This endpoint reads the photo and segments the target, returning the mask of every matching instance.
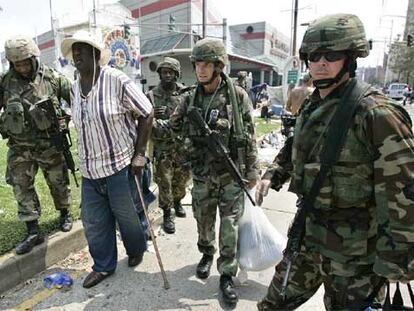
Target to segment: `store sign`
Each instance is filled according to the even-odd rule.
[[[119,69],[122,69],[129,64],[132,66],[136,66],[139,59],[138,51],[135,46],[135,41],[133,35],[128,38],[124,38],[124,31],[120,29],[116,29],[107,33],[104,38],[104,42],[107,48],[111,49],[111,54],[112,56],[109,64]]]
[[[289,85],[292,84],[296,84],[296,83],[298,79],[298,70],[289,70],[288,73],[287,80]]]

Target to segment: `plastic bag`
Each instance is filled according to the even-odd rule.
[[[73,284],[73,280],[72,279],[67,273],[63,272],[59,272],[49,275],[44,278],[43,282],[45,287],[50,289],[55,288],[69,287]]]
[[[261,208],[253,206],[246,196],[244,213],[239,221],[239,264],[241,269],[248,271],[261,271],[275,265],[281,261],[283,256],[283,251],[286,245],[286,239],[274,228]]]

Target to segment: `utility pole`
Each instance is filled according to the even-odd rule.
[[[96,33],[97,22],[96,19],[96,2],[97,1],[93,0],[93,27]]]
[[[49,0],[50,17],[51,26],[51,30],[54,38],[55,34],[54,29],[53,14],[52,11],[53,13],[52,6],[52,0]]]
[[[296,51],[297,29],[298,9],[298,0],[294,0],[294,8],[293,15],[294,13],[293,24],[293,42],[292,47],[291,56],[295,56],[296,55]]]
[[[207,0],[202,0],[202,35],[204,39],[206,37],[206,33],[207,15]]]

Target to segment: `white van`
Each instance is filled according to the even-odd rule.
[[[389,85],[388,91],[388,95],[390,98],[399,100],[403,99],[404,95],[404,90],[407,86],[407,84],[401,83],[393,83]]]

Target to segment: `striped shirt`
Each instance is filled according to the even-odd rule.
[[[138,116],[148,117],[152,109],[152,105],[147,98],[133,82],[123,72],[106,66],[102,68],[98,79],[86,97],[81,95],[81,88],[79,78],[73,85],[71,91],[72,117],[78,136],[77,145],[80,169],[82,176],[91,179],[96,179],[110,176],[129,165],[134,154],[134,147],[138,135],[135,120]]]

